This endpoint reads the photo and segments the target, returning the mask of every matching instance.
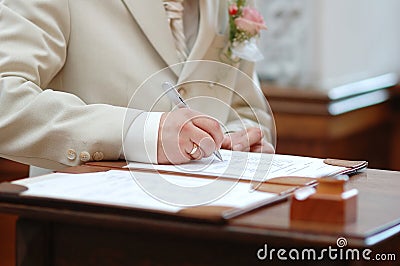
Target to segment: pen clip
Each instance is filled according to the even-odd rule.
[[[189,108],[189,107],[182,98],[178,91],[176,89],[174,85],[170,82],[167,81],[162,84],[162,87],[164,91],[165,91],[168,98],[179,108]]]

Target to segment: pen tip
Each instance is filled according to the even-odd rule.
[[[221,161],[223,161],[223,159],[219,151],[217,149],[214,153],[215,156]]]

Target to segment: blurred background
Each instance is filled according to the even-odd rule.
[[[400,118],[399,113],[400,109],[398,80],[400,72],[400,1],[395,0],[259,0],[257,5],[264,17],[269,29],[262,33],[260,44],[265,58],[256,66],[262,82],[262,88],[270,104],[275,117],[277,129],[277,153],[292,154],[325,158],[330,157],[354,160],[369,160],[369,167],[396,170],[400,170]]]

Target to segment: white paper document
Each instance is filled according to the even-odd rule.
[[[177,212],[183,208],[203,205],[232,207],[240,209],[244,209],[254,206],[259,206],[275,198],[276,194],[262,192],[251,190],[249,183],[239,183],[230,181],[206,179],[172,175],[161,175],[154,173],[123,171],[114,171],[80,174],[72,174],[56,173],[43,176],[18,180],[11,183],[25,186],[29,189],[20,195],[50,198],[92,203],[157,210],[167,212]]]
[[[324,163],[324,159],[276,154],[267,154],[240,152],[225,150],[220,150],[223,160],[222,162],[212,156],[210,157],[180,165],[158,165],[129,162],[127,167],[131,169],[142,169],[181,173],[212,176],[257,181],[265,181],[275,177],[288,176],[318,177],[335,175],[347,169],[348,168],[329,165]]]

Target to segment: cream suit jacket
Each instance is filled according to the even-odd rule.
[[[89,160],[117,160],[121,152],[124,134],[137,115],[145,111],[170,111],[173,107],[169,99],[161,98],[162,91],[160,83],[164,80],[180,83],[186,80],[196,80],[205,70],[195,65],[165,71],[147,83],[149,77],[168,66],[178,63],[172,35],[168,26],[161,0],[46,0],[0,0],[0,157],[51,169],[58,169],[67,165],[76,165]],[[271,124],[271,118],[266,111],[265,100],[258,89],[237,78],[237,74],[222,71],[213,78],[234,88],[234,92],[221,89],[213,83],[188,84],[181,89],[183,97],[189,99],[201,95],[211,101],[193,101],[193,108],[216,117],[233,130],[256,124],[248,106],[243,105],[244,100],[249,103],[259,118],[267,134]],[[220,61],[221,53],[227,42],[227,17],[225,9],[228,3],[215,0],[199,0],[200,16],[198,36],[188,60],[209,60]],[[236,65],[250,76],[254,74],[254,64],[243,60]],[[219,108],[218,101],[233,108],[237,114],[226,108]],[[242,125],[238,122],[238,117],[246,122]]]

